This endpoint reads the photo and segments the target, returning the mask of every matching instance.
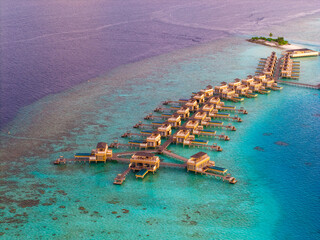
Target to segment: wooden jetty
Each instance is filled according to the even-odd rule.
[[[280,76],[281,62],[281,58],[277,63],[275,69],[274,74],[273,78],[274,77],[275,82],[288,85],[299,87],[315,89],[319,90],[320,88],[320,84],[315,85],[309,84],[304,83],[296,82],[289,81],[279,80]]]
[[[173,101],[169,100],[162,102],[162,106],[157,107],[154,111],[159,113],[162,112],[161,116],[150,113],[144,118],[145,120],[156,119],[164,119],[164,121],[156,120],[150,124],[146,124],[141,121],[132,127],[141,129],[148,128],[137,133],[128,131],[121,136],[122,138],[135,136],[142,137],[146,139],[131,139],[126,143],[120,143],[116,140],[108,146],[105,142],[99,142],[96,148],[88,153],[78,153],[74,155],[74,159],[68,159],[61,156],[53,163],[59,165],[70,163],[83,163],[115,161],[122,163],[128,164],[128,168],[123,172],[117,175],[113,183],[120,186],[125,180],[127,175],[132,171],[138,171],[135,175],[138,178],[143,178],[150,172],[155,173],[159,167],[170,167],[186,169],[202,175],[211,176],[233,184],[238,181],[229,174],[225,168],[217,167],[208,154],[201,152],[196,153],[189,158],[186,158],[168,150],[169,144],[175,143],[190,147],[203,148],[209,150],[222,151],[222,148],[215,143],[209,146],[209,140],[198,139],[194,136],[208,136],[228,141],[230,138],[224,134],[217,134],[216,131],[206,129],[206,127],[215,127],[224,128],[227,130],[236,131],[236,128],[230,124],[226,125],[222,121],[211,120],[217,118],[242,122],[242,119],[237,115],[232,116],[228,113],[220,113],[226,111],[241,114],[249,113],[242,107],[238,109],[234,106],[228,106],[220,99],[224,99],[236,102],[244,101],[243,96],[250,98],[257,96],[257,92],[265,95],[271,91],[267,89],[278,90],[282,89],[275,82],[316,89],[320,89],[320,84],[314,85],[300,83],[290,82],[279,80],[280,75],[281,61],[277,60],[276,54],[273,52],[268,58],[260,60],[258,68],[259,75],[255,76],[249,75],[245,80],[235,79],[235,81],[228,84],[224,82],[219,86],[209,86],[197,92],[193,92],[190,98]],[[173,158],[182,162],[182,164],[163,162],[160,158],[161,154],[168,157]],[[137,148],[137,150],[115,153],[107,147],[112,148],[128,147],[129,148]],[[161,141],[164,137],[165,141]]]
[[[310,88],[319,90],[320,88],[320,84],[316,85],[301,83],[297,82],[285,81],[281,80],[277,80],[278,83],[280,83],[294,86],[299,87]]]
[[[130,144],[125,144],[117,142],[112,142],[114,143],[111,143],[109,147],[112,148],[118,148],[122,147],[129,148],[138,148],[140,149],[143,148],[138,145]]]
[[[120,185],[125,181],[126,177],[131,170],[131,168],[129,165],[128,169],[125,170],[122,174],[118,174],[116,178],[114,180],[113,184]]]
[[[177,164],[173,163],[161,162],[160,166],[162,167],[166,167],[179,168],[185,168],[188,166],[185,164]]]
[[[133,128],[157,128],[158,126],[157,125],[149,124],[144,124],[141,122],[138,123],[133,126]]]
[[[201,173],[203,175],[214,177],[217,179],[224,180],[222,181],[227,181],[232,184],[236,183],[237,181],[236,179],[229,174],[225,175],[222,175],[209,172],[202,171],[198,172]]]
[[[233,108],[235,109],[222,107],[221,108],[220,106],[216,108],[220,111],[223,111],[236,112],[240,114],[248,114],[247,110],[246,110],[242,107],[240,107],[240,109]]]
[[[218,118],[216,119],[221,119],[230,120],[238,122],[242,122],[242,119],[236,115],[234,116],[230,116],[229,114],[213,113],[211,114],[209,114],[209,116],[215,119]]]
[[[165,143],[158,148],[158,152],[161,153],[163,153],[164,150],[168,148],[167,147],[173,142],[173,137],[171,136]]]
[[[183,162],[187,162],[188,160],[188,159],[172,152],[167,150],[163,150],[162,153],[163,154],[172,158],[179,160]]]
[[[120,136],[123,138],[131,137],[134,136],[138,136],[139,137],[144,136],[144,137],[148,134],[136,133],[132,133],[129,131],[128,131],[122,135]],[[151,136],[151,133],[150,134]]]

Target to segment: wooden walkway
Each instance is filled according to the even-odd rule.
[[[274,73],[274,77],[275,81],[278,81],[280,73],[281,57],[279,60],[278,58],[276,65],[275,66]]]
[[[113,152],[113,156],[117,157],[124,156],[132,155],[138,152],[139,151],[127,151],[129,152],[114,153]],[[156,153],[158,151],[156,150],[146,150],[142,152],[152,153]]]
[[[130,144],[114,143],[111,143],[109,146],[109,148],[117,148],[122,147],[133,148],[137,148],[141,149],[142,148],[138,145]]]
[[[232,183],[232,181],[236,181],[234,177],[230,177],[232,176],[229,174],[225,175],[221,175],[209,172],[201,171],[203,172],[199,172],[202,174],[208,176],[212,176],[219,179],[225,181],[229,181],[227,182]]]
[[[277,80],[278,84],[279,83],[290,85],[299,87],[310,88],[319,90],[320,88],[320,84],[316,85],[306,84],[305,83],[293,82],[290,81],[289,83],[289,81]]]
[[[206,145],[193,143],[193,144],[190,145],[190,147],[194,147],[207,149],[208,150],[221,152],[223,150],[222,147],[219,146],[215,144],[211,145]]]
[[[134,128],[158,128],[159,126],[151,124],[144,124],[139,122],[138,124],[137,122],[137,124],[132,127]]]
[[[129,168],[125,170],[122,174],[118,174],[116,178],[114,180],[114,184],[121,185],[125,180],[127,175],[131,170],[130,166]]]
[[[169,136],[171,137],[162,145],[158,148],[158,152],[160,153],[164,153],[163,152],[173,141],[173,136]]]
[[[188,159],[172,152],[167,150],[163,150],[162,154],[163,153],[165,155],[181,161],[186,162],[188,161]]]
[[[56,165],[64,164],[73,163],[84,163],[89,162],[89,158],[87,159],[82,158],[84,159],[65,158],[59,158],[53,162]]]
[[[188,166],[185,164],[178,164],[163,162],[161,162],[160,167],[166,167],[181,168],[185,168]]]
[[[129,137],[129,138],[133,136],[142,137],[140,136],[145,137],[152,134],[153,133],[148,134],[134,133],[132,133],[128,131],[128,132],[125,133],[120,137],[124,138]]]
[[[234,112],[238,112],[240,115],[240,113],[243,114],[248,114],[247,110],[246,110],[242,107],[239,109],[230,109],[221,107],[217,107],[218,110],[221,111]]]
[[[229,120],[233,121],[242,122],[242,119],[240,117],[236,116],[225,116],[217,114],[209,114],[210,117],[214,119],[220,119]]]

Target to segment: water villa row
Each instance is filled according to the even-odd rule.
[[[290,53],[286,53],[282,58],[281,60],[280,67],[280,74],[281,78],[297,79],[299,78],[300,70],[300,62],[298,61],[293,61],[290,56]]]
[[[264,68],[268,73],[260,73],[254,77],[250,75],[245,79],[235,79],[234,82],[227,83],[223,82],[220,86],[209,86],[197,92],[193,92],[190,97],[176,100],[166,100],[151,113],[144,117],[145,122],[141,121],[132,127],[140,132],[134,132],[128,131],[121,136],[123,138],[129,138],[128,143],[123,143],[115,141],[109,145],[104,142],[99,142],[96,147],[88,153],[76,153],[73,159],[67,159],[62,156],[53,163],[57,165],[62,164],[80,162],[96,163],[100,162],[115,161],[128,164],[128,168],[122,173],[117,175],[113,184],[122,184],[130,172],[135,172],[136,178],[144,178],[149,173],[155,173],[159,168],[166,167],[172,167],[184,169],[207,176],[211,176],[233,184],[238,181],[229,174],[225,168],[216,166],[207,153],[203,152],[199,152],[187,158],[179,155],[167,149],[172,144],[206,149],[220,152],[223,150],[217,143],[209,144],[208,137],[221,141],[229,141],[230,137],[223,133],[219,133],[213,128],[229,131],[236,131],[236,127],[232,125],[232,122],[242,123],[242,119],[239,114],[244,115],[248,113],[242,106],[239,110],[234,106],[225,104],[225,101],[237,102],[242,101],[246,98],[253,98],[258,96],[258,94],[267,94],[274,90],[281,90],[273,78],[276,61],[275,53],[272,53],[270,57],[262,61]],[[175,159],[183,163],[179,164],[164,162],[161,156],[166,156]],[[113,152],[111,148],[134,148],[137,150],[120,152]]]

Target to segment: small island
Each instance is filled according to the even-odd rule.
[[[270,33],[268,38],[266,37],[261,37],[263,36],[257,37],[252,37],[252,38],[247,40],[247,41],[259,44],[268,45],[266,46],[281,47],[286,45],[290,45],[287,40],[284,39],[284,37],[272,38],[273,34],[271,33]]]

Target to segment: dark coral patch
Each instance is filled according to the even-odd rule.
[[[46,192],[44,190],[40,189],[37,191],[41,194],[44,194]]]
[[[23,200],[18,203],[18,207],[19,206],[23,208],[28,207],[38,206],[39,204],[39,200],[27,199],[29,200]]]
[[[16,209],[13,208],[8,211],[11,213],[16,213]]]
[[[263,133],[263,136],[271,136],[273,134],[271,133]]]
[[[285,142],[279,141],[275,142],[276,145],[283,146],[288,146],[289,144]]]
[[[44,203],[41,205],[45,206],[49,206],[53,204],[51,203]]]
[[[120,202],[116,200],[112,200],[107,202],[110,204],[118,204]]]
[[[117,212],[115,211],[113,211],[112,214],[117,214]]]
[[[125,209],[122,209],[123,213],[129,213],[129,210]]]
[[[66,192],[62,190],[58,190],[57,192],[63,195],[67,195],[67,193]]]
[[[264,148],[257,146],[253,148],[255,149],[254,150],[260,151],[264,151]]]

